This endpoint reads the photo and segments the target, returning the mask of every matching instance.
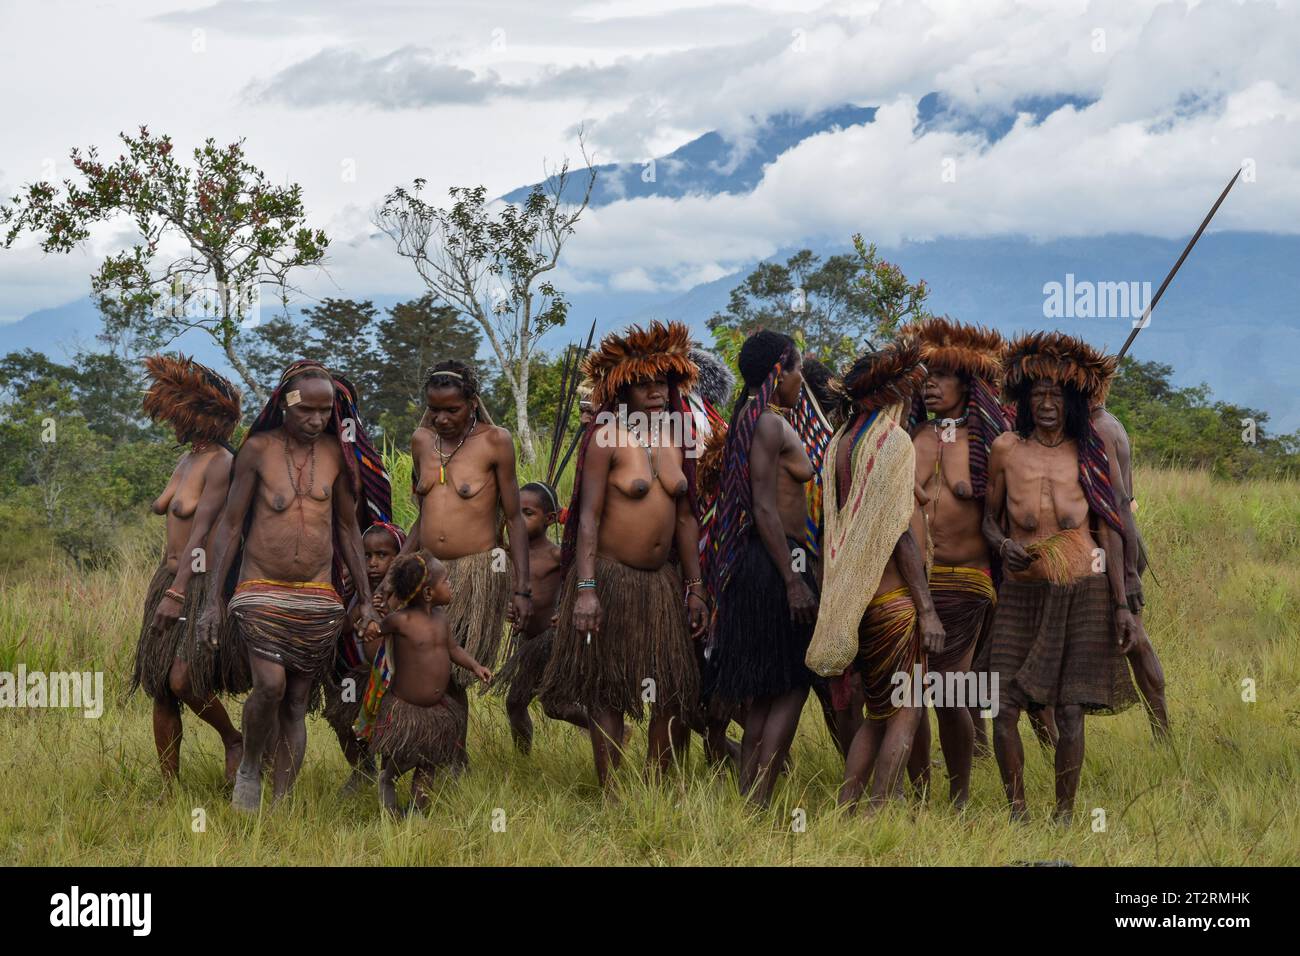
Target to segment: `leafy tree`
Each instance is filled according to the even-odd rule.
[[[371,397],[363,397],[363,411],[376,417],[384,434],[402,445],[421,416],[425,401],[422,389],[427,371],[435,362],[447,358],[455,358],[473,367],[482,380],[485,370],[477,357],[481,340],[479,328],[454,308],[437,303],[431,292],[420,298],[395,305],[379,320],[377,340],[382,351],[382,358],[376,370],[374,390]]]
[[[714,335],[716,349],[734,365],[734,357],[746,337],[762,327],[793,336],[804,348],[836,368],[845,365],[867,344],[891,337],[898,324],[910,315],[920,315],[926,292],[924,282],[912,286],[897,267],[880,259],[874,246],[867,247],[855,236],[855,254],[834,255],[824,259],[804,248],[783,262],[762,262],[731,292],[727,308],[711,317],[708,323]]]
[[[484,186],[450,188],[450,205],[444,209],[426,202],[421,195],[426,179],[416,179],[411,189],[399,186],[387,196],[376,217],[376,225],[394,240],[399,254],[410,259],[432,295],[472,319],[483,331],[514,398],[515,430],[525,462],[531,463],[536,457],[528,411],[532,359],[539,339],[549,329],[565,322],[568,304],[562,292],[545,276],[557,267],[562,250],[588,205],[597,173],[583,147],[587,178],[581,200],[575,205],[563,199],[570,176],[567,159],[545,182],[534,187],[522,204],[490,204]]]
[[[71,150],[71,161],[81,180],[64,180],[62,191],[46,181],[29,185],[0,212],[7,248],[25,231],[38,236],[45,252],[68,252],[89,238],[91,225],[129,218],[138,234],[136,245],[109,256],[91,279],[92,293],[101,304],[116,299],[106,312],[111,320],[105,334],[130,336],[148,348],[162,348],[188,329],[204,330],[224,351],[228,361],[258,400],[265,401],[265,391],[243,362],[237,349],[244,327],[259,305],[261,284],[275,284],[287,300],[289,275],[302,267],[322,263],[328,243],[324,232],[308,228],[299,185],[274,186],[245,156],[242,139],[220,148],[212,138],[193,151],[194,167],[178,163],[169,136],[155,136],[142,126],[137,136],[120,133],[126,151],[111,163],[101,162],[96,148]],[[159,263],[160,248],[177,238],[189,247],[189,254]]]

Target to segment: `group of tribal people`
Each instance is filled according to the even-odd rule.
[[[992,742],[1013,819],[1027,816],[1019,719],[1023,710],[1056,762],[1056,818],[1069,821],[1084,757],[1084,714],[1117,713],[1143,696],[1157,736],[1168,732],[1161,667],[1141,622],[1144,551],[1135,527],[1128,435],[1104,405],[1117,360],[1064,333],[1032,332],[1010,342],[988,329],[934,317],[914,323],[837,374],[773,330],[755,331],[738,352],[739,383],[716,355],[694,346],[684,324],[655,322],[608,335],[583,358],[582,417],[571,500],[561,508],[554,479],[517,486],[514,439],[489,419],[473,369],[454,359],[433,365],[422,388],[426,405],[411,442],[417,522],[407,533],[393,523],[388,477],[361,424],[355,386],[311,360],[291,365],[235,451],[228,443],[241,416],[239,393],[221,376],[189,359],[151,356],[145,411],[189,445],[153,510],[167,516],[167,550],[148,591],[133,680],[153,698],[155,739],[165,778],[178,774],[182,703],[221,734],[235,808],[257,811],[267,773],[276,799],[288,795],[304,758],[307,712],[323,712],[353,769],[349,790],[377,780],[382,807],[397,813],[396,779],[412,770],[412,807],[427,807],[435,774],[464,772],[471,684],[503,694],[514,743],[526,754],[532,743],[531,703],[589,733],[599,784],[608,786],[629,738],[624,721],[648,718],[646,774],[658,778],[699,734],[709,763],[734,769],[741,793],[765,806],[784,768],[810,691],[846,764],[840,804],[875,808],[929,786],[931,739],[926,703],[911,687],[921,674],[986,675],[993,701],[933,701],[952,803],[967,804],[973,758],[989,749],[982,708],[993,712]],[[233,726],[220,696],[244,693],[242,733]]]

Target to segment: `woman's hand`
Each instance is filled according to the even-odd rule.
[[[513,624],[521,631],[526,629],[532,614],[532,597],[516,593],[512,598],[508,614],[508,621]]]
[[[806,625],[815,622],[818,606],[816,597],[803,577],[796,575],[786,585],[788,602],[791,620],[798,624]]]
[[[1024,572],[1036,559],[1038,555],[1032,555],[1019,543],[1009,537],[1004,539],[999,550],[1000,555],[1007,565],[1008,569],[1014,572]]]
[[[582,634],[599,634],[603,620],[603,612],[594,588],[584,588],[579,591],[574,603],[573,618],[575,630]]]
[[[1126,654],[1133,649],[1137,639],[1137,626],[1134,616],[1126,606],[1117,606],[1115,610],[1114,618],[1115,622],[1118,647],[1121,654]]]
[[[156,632],[164,632],[175,624],[179,619],[182,602],[169,593],[165,593],[157,606],[151,622],[151,629]]]
[[[200,645],[205,646],[214,651],[219,648],[221,634],[223,629],[226,610],[224,601],[218,600],[210,601],[200,617],[196,627],[196,639]]]
[[[946,634],[942,624],[936,612],[932,610],[920,614],[919,621],[923,648],[927,654],[937,654],[942,652],[946,638]]]
[[[697,639],[704,634],[708,626],[709,616],[709,611],[707,602],[702,595],[693,589],[688,591],[687,596],[688,621],[692,637]]]

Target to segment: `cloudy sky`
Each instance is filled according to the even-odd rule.
[[[848,103],[880,107],[875,123],[816,135],[779,157],[752,194],[630,199],[590,211],[571,247],[562,281],[587,290],[634,280],[642,288],[684,289],[796,243],[863,232],[883,244],[939,236],[1086,236],[1128,231],[1168,237],[1187,235],[1235,168],[1248,161],[1254,181],[1242,184],[1216,220],[1216,228],[1295,232],[1300,226],[1300,16],[1295,2],[1216,0],[1198,2],[949,0],[853,2],[569,2],[262,0],[87,2],[0,0],[0,195],[12,195],[21,184],[65,177],[72,145],[113,150],[116,132],[146,124],[187,150],[210,135],[222,143],[244,136],[249,156],[275,180],[301,183],[311,218],[334,238],[328,272],[304,284],[315,296],[419,292],[414,270],[371,236],[370,213],[386,190],[422,175],[433,189],[483,182],[494,195],[541,178],[543,163],[577,155],[576,127],[582,125],[598,161],[641,162],[716,128],[742,148],[772,113],[813,113]],[[121,228],[104,230],[77,255],[45,257],[28,244],[0,254],[0,322],[79,298],[100,255],[122,243]],[[1027,97],[1072,96],[1085,106],[1058,110],[1040,124],[1023,115],[995,142],[970,121],[916,128],[917,101],[937,91],[968,120],[1012,119],[1013,105]]]

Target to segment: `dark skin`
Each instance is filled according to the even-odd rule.
[[[605,423],[588,446],[583,474],[576,562],[578,579],[595,578],[597,555],[632,567],[655,571],[663,566],[675,542],[683,574],[689,579],[699,579],[698,526],[689,502],[681,448],[663,444],[648,451],[627,435],[621,423]],[[619,767],[624,730],[623,713],[597,710],[589,714],[595,769],[600,786],[608,787],[611,769]],[[652,702],[646,770],[652,775],[665,773],[673,757],[673,733],[681,741],[682,716],[669,707]],[[633,385],[626,389],[625,403],[630,413],[656,413],[668,408],[669,384],[662,379]],[[573,626],[580,632],[599,634],[606,624],[616,632],[620,621],[606,621],[594,589],[581,589],[574,603]],[[692,636],[698,639],[707,626],[708,608],[702,584],[690,589],[686,611]]]
[[[384,619],[378,634],[371,631],[366,643],[367,657],[373,661],[381,637],[391,637],[393,678],[387,693],[415,706],[430,707],[440,705],[448,692],[453,663],[467,669],[486,685],[491,682],[493,674],[450,638],[450,628],[444,608],[451,600],[450,582],[445,567],[433,557],[428,555],[426,579],[411,602],[402,608],[395,596],[389,598],[391,612]],[[385,760],[379,779],[381,805],[390,814],[399,815],[395,783],[408,769],[416,771],[412,782],[413,808],[422,811],[428,807],[435,771],[434,766],[402,766],[391,760]]]
[[[799,436],[783,416],[764,408],[756,424],[750,458],[750,480],[754,524],[761,541],[784,583],[791,621],[810,626],[816,619],[817,600],[802,575],[794,570],[795,562],[787,538],[802,540],[807,520],[804,484],[813,478],[813,469]],[[739,782],[741,793],[760,806],[767,806],[795,735],[808,690],[803,686],[774,697],[755,698],[748,704],[744,721]],[[797,356],[788,369],[781,374],[771,400],[781,408],[790,408],[797,402],[802,384],[801,364]],[[757,389],[750,389],[751,401]]]
[[[1125,524],[1125,585],[1127,593],[1140,595],[1142,591],[1140,572],[1140,536],[1135,520],[1136,505],[1131,465],[1131,446],[1127,432],[1116,417],[1101,406],[1093,411],[1092,422],[1104,442],[1111,467],[1112,486],[1118,499],[1117,505]],[[1157,740],[1168,740],[1169,728],[1163,668],[1142,622],[1140,606],[1134,613],[1137,636],[1128,656],[1136,684],[1145,701],[1153,733]]]
[[[525,488],[520,495],[520,504],[529,543],[529,562],[534,608],[542,611],[555,608],[563,578],[561,571],[561,549],[547,538],[547,532],[558,517],[543,494]],[[515,747],[522,753],[530,754],[534,727],[529,712],[529,700],[508,698],[506,708]],[[590,730],[585,709],[576,704],[566,707],[544,704],[544,711],[548,717],[568,722],[584,730]],[[554,614],[534,613],[522,639],[531,641],[554,624]]]
[[[990,547],[1002,553],[1009,579],[1041,579],[1044,575],[1025,546],[1062,530],[1077,529],[1092,546],[1097,543],[1089,528],[1094,519],[1078,480],[1077,445],[1065,432],[1065,400],[1060,384],[1042,379],[1031,386],[1030,405],[1034,427],[1028,439],[1007,432],[995,440],[990,458],[984,528]],[[1079,704],[1057,705],[1055,719],[1059,735],[1055,752],[1057,821],[1069,823],[1084,755],[1083,711]],[[1027,819],[1023,774],[1023,750],[1018,731],[1019,708],[1004,698],[994,722],[995,751],[1014,821]],[[1119,534],[1098,518],[1099,535],[1105,555],[1105,572],[1112,598],[1117,646],[1121,653],[1127,653],[1135,640],[1135,624],[1126,602],[1124,547]],[[1093,573],[1089,554],[1081,548],[1070,567],[1074,579]],[[1004,522],[1011,534],[1003,534]]]
[[[214,529],[211,568],[218,581],[224,580],[234,559],[245,520],[251,514],[239,580],[266,579],[297,582],[330,582],[333,552],[333,531],[337,525],[344,560],[357,589],[363,626],[378,623],[363,559],[356,501],[337,441],[325,433],[333,407],[333,385],[328,379],[300,376],[286,389],[283,426],[249,436],[236,458],[234,477],[224,509]],[[292,671],[250,652],[253,687],[243,707],[244,754],[236,776],[232,805],[241,811],[256,812],[260,804],[262,757],[274,741],[274,795],[277,800],[287,796],[300,769],[306,746],[305,718],[313,676]],[[226,613],[225,600],[211,600],[199,624],[199,636],[216,647]],[[287,403],[296,390],[299,402]]]
[[[475,420],[476,401],[466,397],[458,386],[427,388],[425,417],[412,436],[412,457],[420,474],[416,492],[421,512],[402,553],[424,549],[443,561],[492,550],[498,545],[497,507],[504,512],[515,581],[529,581],[528,540],[520,509],[514,446],[509,431]],[[525,627],[532,613],[533,600],[526,595],[514,594],[511,601],[510,622]],[[386,597],[390,586],[386,581],[380,592]]]
[[[986,572],[990,566],[988,547],[982,534],[983,502],[972,495],[969,461],[969,434],[967,424],[956,424],[966,410],[968,395],[966,383],[956,374],[932,368],[922,389],[923,400],[933,420],[918,425],[913,440],[916,456],[916,481],[922,492],[918,502],[927,515],[935,564],[975,568]],[[967,707],[944,706],[936,708],[940,741],[949,778],[949,797],[959,809],[968,802],[975,738],[975,723]],[[929,722],[923,717],[911,767],[914,779],[928,776],[929,754]],[[958,672],[969,672],[974,651],[973,645],[954,668]]]
[[[527,536],[520,511],[514,443],[508,431],[476,419],[477,399],[466,395],[460,386],[448,385],[425,389],[426,410],[412,437],[411,456],[419,477],[416,492],[420,515],[405,544],[403,554],[423,549],[444,561],[493,550],[499,543],[497,507],[504,513],[515,583],[529,581]],[[507,619],[516,626],[527,626],[534,604],[527,594],[513,593]],[[452,689],[467,708],[470,700],[458,686]],[[380,594],[386,600],[391,586],[386,579]]]
[[[212,444],[190,451],[180,458],[165,490],[151,505],[155,514],[166,515],[167,537],[166,561],[168,569],[176,573],[169,590],[186,595],[188,587],[206,587],[204,577],[192,582],[194,549],[207,549],[209,532],[224,503],[230,480],[231,453],[220,445]],[[203,701],[192,690],[188,663],[176,656],[168,676],[169,698],[154,701],[153,714],[154,737],[164,781],[169,783],[178,777],[182,736],[181,703],[186,705],[218,732],[224,748],[226,781],[232,783],[243,752],[243,736],[235,729],[217,694]],[[165,593],[156,610],[150,626],[158,633],[177,625],[182,602]]]
[[[373,594],[371,606],[380,614],[385,610],[376,591],[398,553],[398,546],[391,533],[381,528],[370,528],[362,537],[363,551],[366,563],[367,577]],[[352,771],[341,790],[342,795],[354,793],[367,786],[374,776],[375,766],[374,759],[363,741],[358,740],[350,726],[333,726],[340,745]],[[354,595],[348,614],[349,624],[354,633],[361,633],[363,625],[357,597]],[[363,686],[353,689],[358,695],[365,690]]]
[[[902,798],[902,779],[924,709],[912,705],[909,694],[906,703],[886,719],[865,719],[858,728],[846,758],[845,778],[839,794],[839,805],[854,808],[870,784],[867,812],[875,812],[889,800]],[[930,595],[922,551],[917,542],[925,540],[924,519],[919,508],[914,508],[910,525],[898,539],[874,592],[874,597],[906,585],[917,611],[917,622],[923,651],[928,654],[942,652],[945,635]],[[840,441],[835,474],[839,476],[842,465],[848,465],[851,442]]]

